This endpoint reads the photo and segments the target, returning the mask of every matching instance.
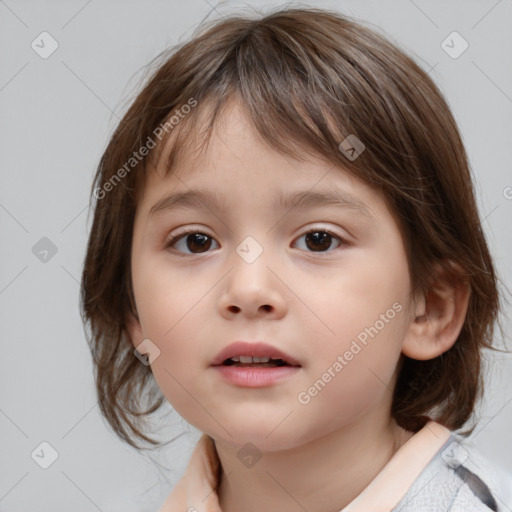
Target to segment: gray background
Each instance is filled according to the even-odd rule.
[[[203,20],[225,16],[246,6],[271,7],[285,2],[221,2],[216,6],[212,0],[164,1],[0,1],[0,141],[0,215],[1,229],[0,296],[2,356],[0,364],[0,511],[156,511],[184,469],[198,433],[168,407],[155,421],[161,436],[179,436],[175,442],[155,453],[140,454],[116,438],[99,414],[93,382],[92,368],[78,312],[79,281],[90,222],[87,215],[88,195],[93,173],[110,135],[136,91],[146,63],[167,46],[186,40]],[[458,121],[473,167],[485,230],[502,279],[510,287],[511,282],[512,238],[509,233],[512,210],[512,176],[510,169],[510,146],[512,139],[512,1],[428,1],[424,0],[360,1],[318,1],[309,5],[334,8],[380,28],[411,54],[441,87]],[[512,473],[510,430],[512,423],[512,358],[500,355],[491,357],[486,398],[478,412],[480,423],[471,439],[492,463]],[[446,53],[440,43],[455,30],[469,43],[469,48],[456,59]],[[58,452],[58,459],[47,469],[42,469],[30,455],[45,440]],[[45,60],[30,45],[44,30],[50,33],[60,46]],[[38,242],[46,236],[58,252],[38,253],[48,247],[49,241]]]

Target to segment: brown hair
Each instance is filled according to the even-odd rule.
[[[135,209],[149,165],[158,162],[167,137],[176,135],[167,159],[168,173],[179,152],[188,150],[202,112],[208,111],[207,140],[219,112],[228,98],[236,97],[244,104],[257,131],[275,149],[299,158],[303,152],[319,155],[381,189],[401,227],[407,249],[411,282],[416,289],[427,291],[436,264],[458,263],[471,287],[469,308],[459,338],[451,349],[433,360],[419,361],[402,356],[391,413],[401,427],[415,432],[431,417],[454,431],[467,423],[482,389],[481,348],[490,348],[499,307],[497,280],[478,214],[467,156],[456,124],[447,104],[431,78],[406,54],[374,30],[370,30],[353,19],[328,10],[295,8],[271,12],[263,17],[235,16],[209,25],[187,43],[163,53],[150,64],[157,66],[114,132],[98,166],[91,194],[96,196],[94,218],[85,258],[81,287],[81,309],[84,323],[90,327],[90,344],[101,411],[117,435],[136,448],[133,436],[153,444],[159,443],[143,434],[143,419],[164,403],[149,368],[136,359],[127,331],[127,314],[136,314],[130,276],[130,256]],[[365,151],[351,160],[338,147],[350,133],[364,143]],[[161,140],[149,158],[132,158],[155,136]],[[184,109],[195,101],[198,107]]]

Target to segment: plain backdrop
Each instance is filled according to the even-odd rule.
[[[96,400],[91,361],[78,311],[79,282],[90,222],[88,218],[88,197],[94,171],[109,138],[144,76],[144,66],[165,48],[188,39],[202,22],[254,7],[266,10],[285,2],[216,2],[212,0],[150,1],[40,1],[0,0],[0,171],[1,175],[0,206],[1,239],[0,296],[2,357],[0,363],[0,512],[73,510],[77,512],[155,511],[183,472],[199,433],[168,407],[155,421],[161,439],[177,439],[156,453],[140,453],[118,440],[101,417]],[[512,1],[340,0],[315,2],[308,5],[337,9],[385,33],[416,59],[442,89],[460,127],[475,176],[479,205],[489,243],[503,282],[510,287],[512,252],[510,221],[512,213],[512,177],[510,159],[512,135]],[[487,374],[487,396],[478,411],[479,424],[471,439],[482,453],[497,466],[512,472],[510,429],[512,422],[512,360],[500,354],[492,356]],[[455,37],[450,56],[443,44],[448,36]],[[506,332],[510,332],[510,321],[504,320]]]

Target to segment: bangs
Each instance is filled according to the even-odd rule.
[[[382,53],[384,59],[370,61],[364,52],[370,38],[382,47],[384,43],[374,34],[361,27],[359,31],[348,23],[337,39],[325,38],[325,28],[312,23],[291,29],[285,15],[270,24],[256,24],[244,19],[233,19],[224,23],[221,30],[231,33],[210,50],[204,47],[202,56],[187,45],[156,57],[165,61],[150,82],[158,86],[158,96],[154,93],[147,99],[146,112],[140,115],[149,121],[148,112],[167,113],[164,118],[153,116],[153,124],[140,123],[147,128],[141,135],[141,140],[173,118],[193,99],[196,106],[182,116],[178,124],[164,133],[154,154],[150,155],[149,164],[140,169],[143,175],[147,169],[159,167],[166,175],[171,172],[180,154],[185,151],[200,154],[207,150],[213,129],[230,102],[235,100],[244,108],[255,130],[272,149],[299,160],[312,156],[328,161],[360,175],[362,167],[371,172],[370,157],[363,152],[356,162],[351,161],[338,148],[349,135],[357,137],[367,149],[384,145],[400,154],[413,153],[400,147],[407,139],[398,133],[399,122],[391,123],[397,133],[390,132],[388,119],[402,117],[391,95],[382,85],[383,77],[390,77],[394,48]],[[194,43],[195,48],[218,36],[219,26],[213,23],[212,29],[207,27]],[[323,13],[328,24],[334,21]],[[377,182],[367,175],[364,181]],[[386,173],[386,166],[382,166],[381,175]],[[314,47],[314,51],[304,52],[308,48]],[[422,78],[418,67],[418,81]]]
[[[283,114],[273,108],[267,102],[259,106],[252,97],[247,100],[241,97],[240,91],[233,91],[221,98],[211,97],[202,99],[196,108],[171,131],[163,137],[148,161],[149,165],[141,169],[141,175],[151,169],[158,172],[164,177],[170,175],[181,157],[185,154],[200,158],[206,157],[213,133],[217,130],[222,130],[222,125],[234,102],[245,111],[256,136],[276,151],[300,161],[315,158],[343,166],[347,161],[337,147],[337,140],[343,140],[343,135],[337,127],[334,119],[322,114],[322,118],[329,126],[328,139],[332,140],[333,148],[329,151],[318,148],[328,142],[322,135],[319,126],[299,107]]]
[[[424,128],[424,117],[418,109],[419,103],[428,104],[432,86],[420,68],[377,34],[362,26],[356,27],[346,20],[334,20],[323,11],[305,25],[291,24],[286,15],[276,16],[272,23],[260,24],[241,18],[234,18],[219,25],[214,22],[193,42],[157,56],[165,62],[151,79],[147,89],[153,89],[140,113],[140,141],[166,124],[171,128],[162,133],[158,147],[138,170],[136,192],[143,190],[145,173],[151,168],[170,175],[182,151],[203,156],[208,148],[213,129],[231,101],[237,101],[244,109],[257,134],[274,150],[301,161],[312,156],[342,167],[372,185],[384,185],[402,196],[422,188],[422,181],[412,173],[408,173],[406,187],[390,169],[405,169],[421,151],[415,143],[413,132]],[[339,146],[349,137],[358,139],[365,149],[356,159],[349,159]],[[217,43],[210,48],[202,45],[215,38]],[[372,59],[368,55],[369,46],[374,52]],[[326,31],[330,27],[332,36],[327,38]],[[195,106],[189,109],[191,100]]]

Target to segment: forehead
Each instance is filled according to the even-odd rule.
[[[256,129],[247,110],[242,103],[231,99],[223,106],[210,131],[209,127],[211,106],[204,104],[190,123],[185,119],[183,125],[170,135],[161,149],[161,155],[156,164],[149,167],[149,181],[154,184],[169,176],[175,180],[197,181],[214,176],[219,178],[234,167],[241,174],[261,175],[262,177],[287,180],[287,174],[293,173],[296,178],[311,176],[311,181],[315,180],[315,172],[325,174],[335,165],[317,153],[313,154],[305,148],[294,142],[292,134],[288,137],[289,149],[293,149],[293,154],[287,154],[269,145]]]
[[[248,109],[240,100],[230,96],[218,109],[214,116],[212,115],[218,106],[211,101],[199,104],[193,113],[183,119],[157,147],[155,159],[151,154],[151,161],[144,170],[150,178],[164,177],[171,175],[191,176],[201,170],[221,167],[223,163],[239,159],[241,168],[250,160],[257,160],[263,163],[269,158],[282,158],[282,164],[290,163],[296,167],[302,161],[316,162],[322,165],[332,166],[326,158],[296,142],[293,134],[286,135],[281,130],[276,140],[286,141],[287,151],[282,151],[270,146],[258,131],[251,119]],[[257,170],[257,166],[253,166],[252,171]]]
[[[208,125],[208,105],[202,105],[193,122],[184,131],[171,133],[156,165],[146,174],[144,199],[139,205],[147,218],[183,209],[223,210],[236,203],[236,196],[245,197],[249,203],[257,196],[260,205],[273,211],[300,211],[321,206],[330,207],[342,207],[366,219],[376,218],[385,206],[382,193],[343,168],[330,162],[325,157],[298,149],[294,156],[286,155],[271,147],[257,131],[251,121],[246,109],[240,102],[230,101],[223,108],[213,127],[210,139],[206,140],[204,124]],[[173,152],[173,158],[168,157]]]
[[[327,213],[346,212],[365,223],[374,223],[382,212],[378,209],[385,207],[377,192],[372,190],[365,184],[357,184],[355,178],[346,172],[331,165],[315,161],[289,162],[270,149],[257,148],[261,159],[244,161],[245,150],[231,145],[225,159],[214,160],[216,143],[213,139],[209,161],[201,159],[199,164],[192,159],[184,158],[171,175],[153,174],[149,179],[146,199],[141,209],[148,221],[156,221],[161,218],[166,218],[173,213],[194,212],[211,216],[234,214],[238,217],[248,211],[250,217],[255,215],[267,218],[275,214],[277,218],[289,217],[320,209]],[[264,155],[262,151],[268,151],[271,155]]]
[[[269,146],[269,141],[265,139],[268,133],[272,142],[272,147],[290,160],[315,160],[328,163],[327,158],[313,149],[311,137],[307,140],[298,140],[298,134],[286,132],[280,120],[275,119],[272,113],[261,114],[259,128],[256,127],[248,107],[240,98],[233,94],[224,100],[204,99],[171,130],[157,146],[155,154],[150,155],[150,161],[143,173],[152,171],[162,176],[170,174],[177,168],[186,166],[188,173],[192,172],[192,167],[198,167],[207,162],[211,163],[223,155],[229,154],[231,146],[235,141],[238,147],[245,142],[245,149],[251,150],[258,146]],[[328,120],[329,124],[333,125],[334,121]]]

